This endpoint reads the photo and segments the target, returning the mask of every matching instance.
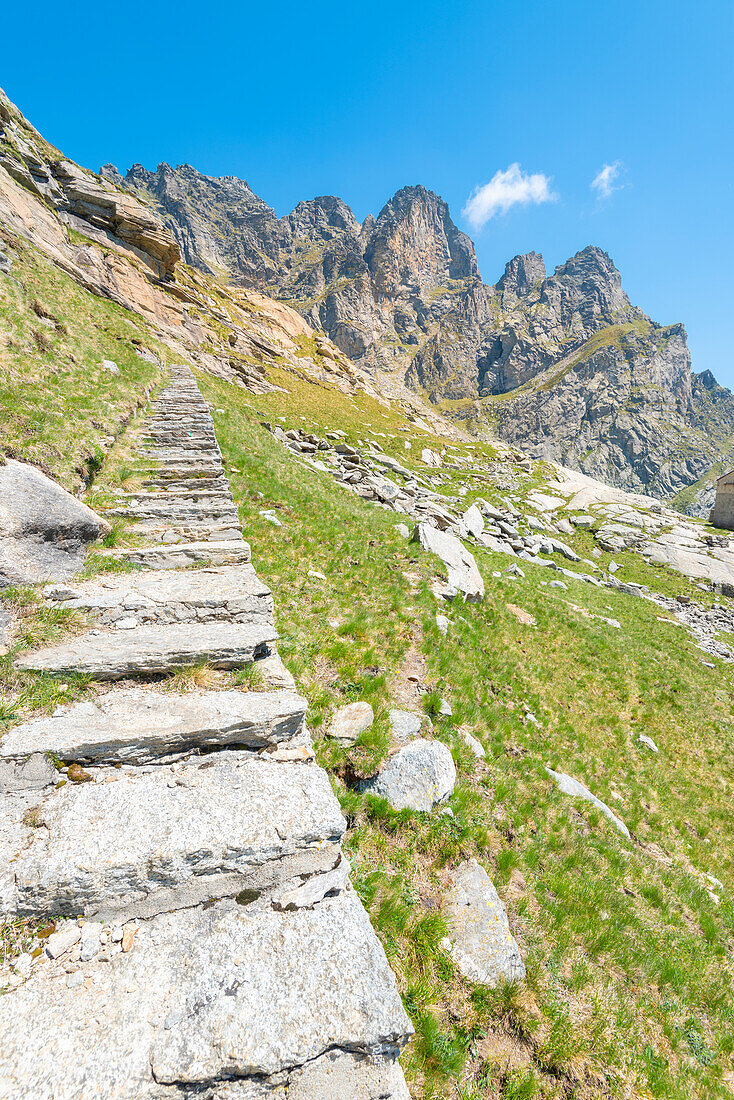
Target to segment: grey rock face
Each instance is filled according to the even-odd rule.
[[[396,709],[391,709],[389,713],[390,726],[393,739],[398,742],[404,742],[419,737],[424,724],[425,718],[421,713]]]
[[[153,200],[167,228],[176,240],[185,261],[210,273],[230,267],[244,285],[258,286],[276,278],[281,250],[287,243],[289,235],[286,227],[282,226],[271,208],[254,194],[245,181],[232,177],[208,177],[185,164],[174,168],[162,162],[155,173],[146,171],[140,164],[133,165],[124,178],[125,188],[143,193]]]
[[[35,1095],[84,1100],[175,1100],[181,1087],[243,1078],[241,1085],[264,1086],[257,1078],[300,1073],[300,1068],[330,1051],[375,1059],[374,1065],[389,1077],[389,1066],[412,1032],[383,952],[357,896],[348,891],[312,910],[283,913],[249,907],[195,909],[158,916],[138,929],[133,950],[106,963],[95,960],[81,965],[86,982],[75,990],[48,974],[36,972],[22,987],[8,994],[0,1021],[0,1079],[9,1096]],[[344,1066],[341,1081],[350,1081]],[[41,1043],[46,1056],[38,1058]]]
[[[0,742],[0,760],[22,761],[31,753],[53,753],[65,762],[145,764],[166,756],[222,746],[244,746],[258,748],[290,741],[300,730],[306,710],[306,700],[292,691],[256,692],[220,691],[175,695],[138,688],[112,691],[94,701],[86,701],[64,708],[52,716],[39,718],[8,729]]]
[[[608,806],[579,781],[568,775],[546,768],[547,773],[556,781],[558,787],[563,793],[573,797],[579,797],[591,803],[607,817],[622,835],[631,840],[629,831],[623,821],[616,816]]]
[[[454,790],[456,779],[456,770],[450,750],[442,742],[419,739],[411,742],[389,758],[381,772],[375,777],[362,783],[361,789],[387,798],[393,808],[399,810],[407,808],[419,811],[430,811],[435,804],[448,798]]]
[[[520,982],[525,979],[525,968],[516,942],[510,931],[506,910],[488,874],[475,859],[470,859],[458,866],[451,875],[452,888],[444,903],[449,928],[448,949],[462,974],[471,980],[493,987],[503,980]]]
[[[108,523],[34,467],[9,459],[0,464],[0,587],[43,581],[67,579],[81,568],[86,547],[111,529]]]
[[[534,252],[516,256],[506,264],[504,273],[495,287],[502,297],[503,303],[507,300],[511,302],[512,298],[520,298],[525,296],[546,279],[546,269],[542,256]]]

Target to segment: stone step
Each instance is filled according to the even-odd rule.
[[[176,1100],[195,1094],[210,1100],[372,1100],[408,1100],[395,1058],[413,1032],[386,959],[356,894],[349,890],[310,909],[281,913],[255,904],[243,907],[226,900],[211,907],[165,913],[140,926],[128,952],[79,963],[80,979],[66,977],[63,959],[41,959],[28,982],[4,996],[0,1025],[0,1083],[10,1100],[27,1097],[60,1100]]]
[[[192,426],[180,425],[173,428],[155,428],[145,427],[140,438],[143,443],[150,441],[156,444],[181,441],[185,446],[190,440],[195,439],[196,441],[205,440],[214,446],[216,438],[213,430],[206,428],[197,428]]]
[[[96,772],[100,782],[67,783],[39,800],[35,813],[36,826],[29,829],[11,864],[15,879],[15,901],[6,915],[42,917],[56,915],[149,918],[157,913],[240,893],[270,889],[295,878],[332,870],[339,861],[345,822],[325,771],[313,764],[278,763],[244,752],[222,751],[200,760],[122,770],[101,769]]]
[[[145,447],[140,449],[138,453],[140,458],[164,465],[178,465],[184,463],[195,465],[215,464],[221,467],[222,457],[218,449],[211,448],[207,450],[200,448],[192,449],[172,446],[168,447],[161,446],[159,447]]]
[[[137,523],[133,530],[135,534],[170,545],[189,542],[232,542],[244,540],[239,524],[215,522],[199,523],[184,521],[172,521],[168,524],[160,523]]]
[[[157,428],[169,430],[175,427],[187,427],[191,426],[204,427],[211,431],[213,427],[212,418],[208,411],[192,408],[186,410],[178,409],[167,411],[163,410],[157,411],[145,421],[144,428]]]
[[[45,599],[59,608],[81,610],[91,615],[100,626],[115,626],[119,629],[134,629],[141,624],[220,620],[244,623],[273,622],[273,599],[269,588],[261,582],[251,564],[183,571],[165,571],[130,574],[105,574],[83,582],[48,586],[43,590]]]
[[[22,761],[35,752],[52,753],[65,763],[100,764],[146,764],[163,757],[222,747],[245,747],[256,749],[289,741],[300,732],[307,707],[306,700],[293,691],[254,692],[226,691],[195,692],[178,695],[146,688],[114,689],[94,699],[59,708],[53,716],[39,718],[17,725],[6,731],[0,743],[0,760]]]
[[[196,479],[200,477],[207,478],[216,476],[225,477],[224,470],[220,461],[208,461],[193,460],[185,462],[169,463],[164,465],[155,463],[141,464],[141,473],[146,475],[164,480],[168,479],[187,478]]]
[[[116,500],[124,502],[126,506],[134,506],[138,501],[142,504],[165,502],[166,505],[171,504],[175,507],[187,503],[200,503],[225,504],[232,508],[234,503],[225,478],[223,478],[225,489],[207,489],[198,487],[182,489],[164,489],[140,490],[133,492],[121,492],[116,495]]]
[[[14,662],[18,669],[66,675],[74,673],[102,680],[118,680],[131,677],[160,675],[205,662],[216,668],[235,668],[249,663],[261,656],[267,656],[269,643],[276,640],[278,634],[273,627],[261,623],[241,625],[223,622],[138,627],[134,630],[95,631],[27,655]]]
[[[157,404],[151,407],[151,412],[146,424],[162,425],[166,424],[170,425],[179,421],[212,424],[211,413],[207,406],[200,403],[185,400]]]
[[[228,490],[228,482],[225,476],[223,474],[216,476],[193,476],[185,475],[177,477],[151,477],[143,481],[144,487],[151,490],[158,490],[162,492],[175,491],[191,493],[201,490]]]
[[[183,501],[176,502],[163,499],[102,508],[97,509],[106,516],[114,516],[145,519],[163,518],[173,523],[179,520],[194,522],[205,520],[217,520],[221,523],[239,524],[238,510],[232,501],[214,502],[203,501],[189,504]]]
[[[141,454],[163,454],[180,450],[196,454],[209,452],[214,455],[221,456],[218,447],[209,440],[186,439],[179,442],[174,441],[170,442],[151,443],[144,445],[141,449]]]
[[[197,457],[172,463],[163,464],[150,462],[139,462],[141,472],[164,479],[170,477],[176,478],[181,477],[210,477],[218,474],[224,477],[224,470],[221,460],[203,460]]]
[[[179,569],[200,563],[213,565],[226,564],[243,564],[251,561],[250,545],[242,539],[226,541],[184,542],[148,547],[115,549],[101,551],[104,555],[129,564],[159,570]]]

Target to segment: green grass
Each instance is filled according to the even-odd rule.
[[[439,564],[396,536],[397,517],[362,502],[326,474],[309,470],[258,425],[263,418],[320,432],[339,427],[355,442],[371,429],[385,432],[380,445],[411,465],[421,449],[404,452],[404,418],[363,396],[353,398],[288,377],[289,393],[254,396],[214,379],[201,378],[203,392],[219,409],[217,432],[258,573],[273,588],[283,656],[308,699],[318,758],[329,770],[350,826],[347,841],[355,883],[383,943],[417,1033],[403,1058],[414,1097],[727,1097],[724,1075],[732,1070],[732,1003],[729,955],[734,941],[734,839],[729,805],[734,778],[733,672],[726,664],[706,669],[692,639],[680,628],[659,621],[660,609],[642,599],[568,580],[568,592],[547,589],[548,571],[528,563],[525,579],[507,580],[505,556],[476,552],[488,588],[483,604],[443,606],[452,624],[445,639],[435,629],[436,604],[427,585]],[[450,805],[455,815],[394,813],[384,801],[357,793],[353,780],[373,770],[388,748],[387,715],[411,655],[426,662],[428,687],[453,703],[453,719],[434,719],[435,734],[451,746],[460,776]],[[508,907],[512,926],[527,959],[528,979],[520,988],[492,992],[463,981],[442,946],[445,929],[441,908],[451,866],[473,854],[487,867]],[[371,701],[378,719],[365,742],[345,751],[326,736],[335,707],[359,697]],[[628,844],[591,805],[562,796],[544,771],[546,763],[584,781],[624,819],[634,836]],[[630,552],[613,557],[624,565],[621,575],[672,593],[703,595],[670,571],[650,567]],[[477,763],[455,734],[463,724],[485,745],[487,759]],[[702,876],[707,870],[726,884],[717,906]],[[580,615],[568,602],[621,622],[622,630]],[[506,608],[509,601],[533,614],[537,627],[524,626]],[[587,555],[594,536],[580,531],[568,539]],[[471,476],[441,470],[441,482],[450,488]],[[276,508],[284,527],[273,529],[258,513]],[[637,741],[640,732],[652,735],[661,750],[656,756]],[[523,481],[523,493],[540,479],[538,472]],[[307,576],[310,568],[326,574],[327,583]],[[528,709],[540,719],[537,727],[524,719]],[[490,489],[477,481],[477,491],[492,500]]]
[[[13,248],[13,278],[0,281],[0,450],[5,454],[37,465],[73,490],[98,471],[110,446],[136,408],[143,403],[162,371],[136,354],[144,347],[163,353],[140,317],[111,302],[91,295],[29,245],[17,239]],[[112,359],[119,368],[119,376],[102,370],[102,359]]]

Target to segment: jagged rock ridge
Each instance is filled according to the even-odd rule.
[[[435,402],[461,402],[444,408],[474,430],[495,433],[536,456],[556,459],[619,486],[668,498],[702,479],[716,463],[728,463],[734,420],[734,399],[713,381],[695,381],[683,325],[660,326],[629,301],[613,261],[600,248],[589,246],[547,275],[542,257],[535,252],[513,258],[494,287],[482,283],[472,241],[453,224],[446,202],[422,186],[401,188],[377,215],[360,224],[343,201],[330,195],[299,203],[292,213],[280,219],[241,179],[206,177],[189,166],[161,165],[154,174],[135,164],[124,178],[110,165],[102,173],[152,201],[189,262],[285,300],[326,333],[348,357],[382,378],[396,373]],[[688,509],[701,511],[709,500],[704,490],[683,502]]]

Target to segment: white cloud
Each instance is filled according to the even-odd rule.
[[[623,184],[617,183],[623,166],[619,160],[609,164],[604,164],[602,168],[598,171],[591,183],[591,189],[596,192],[598,198],[603,199],[609,198],[614,191],[621,189]]]
[[[462,214],[475,230],[479,230],[493,217],[499,213],[505,214],[513,205],[539,204],[555,200],[559,197],[550,190],[551,178],[541,173],[529,174],[522,171],[519,163],[514,163],[504,170],[498,170],[488,183],[475,189],[468,199],[463,209]]]

